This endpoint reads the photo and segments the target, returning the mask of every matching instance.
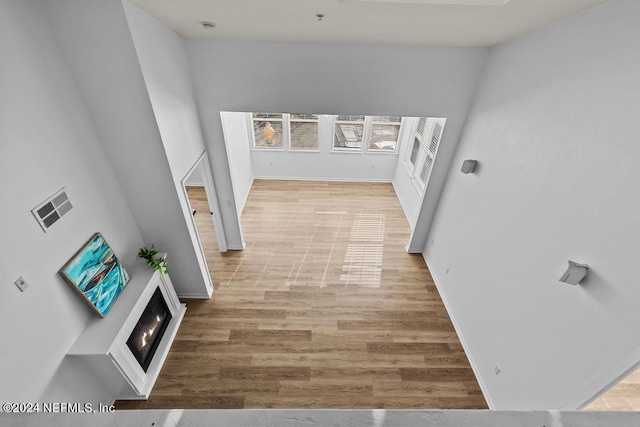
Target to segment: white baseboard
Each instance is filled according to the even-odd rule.
[[[466,355],[486,401],[490,409],[492,410],[496,409],[489,392],[486,386],[470,351],[463,334],[449,305],[445,292],[439,283],[443,283],[436,276],[435,271],[432,267],[432,265],[423,251],[422,255],[426,263],[447,312]]]
[[[245,244],[244,240],[240,246],[228,246],[227,249],[230,250],[239,250],[237,251],[244,250],[246,247],[246,242]]]
[[[193,293],[195,294],[189,293],[177,293],[177,294],[179,298],[192,299],[209,299],[212,297],[207,294]]]
[[[423,252],[423,250],[415,249],[410,246],[410,244],[406,244],[408,245],[405,247],[407,253],[414,254],[419,254]]]
[[[391,183],[393,179],[375,179],[353,178],[346,178],[324,177],[295,177],[273,176],[255,176],[254,179],[271,180],[281,180],[285,181],[289,180],[294,181],[320,181],[343,182],[349,182],[372,183]]]

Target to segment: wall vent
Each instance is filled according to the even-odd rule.
[[[45,233],[55,223],[63,216],[73,208],[64,188],[61,189],[39,205],[32,209],[33,214]]]

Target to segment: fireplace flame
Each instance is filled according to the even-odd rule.
[[[143,348],[147,345],[147,341],[146,339],[151,337],[152,336],[161,320],[161,318],[158,314],[156,317],[156,322],[154,326],[152,327],[147,331],[142,334],[141,339],[141,344],[142,342],[141,348]]]

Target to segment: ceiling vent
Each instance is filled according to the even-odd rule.
[[[64,187],[33,209],[31,211],[45,233],[55,223],[63,216],[73,208]]]

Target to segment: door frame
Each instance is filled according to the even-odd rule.
[[[208,203],[217,240],[220,252],[226,252],[228,249],[220,208],[212,176],[212,173],[206,149],[196,161],[185,175],[181,181],[182,188],[190,209],[191,209],[187,191],[187,181],[198,167],[202,166],[202,174],[203,184]],[[199,244],[204,256],[204,252],[202,246],[195,222],[191,211],[189,215],[198,235]]]

